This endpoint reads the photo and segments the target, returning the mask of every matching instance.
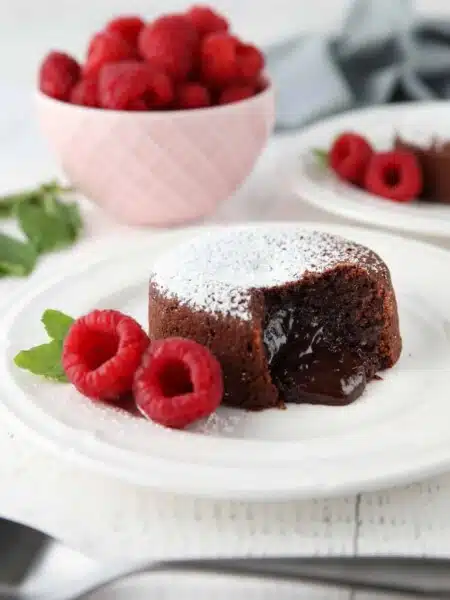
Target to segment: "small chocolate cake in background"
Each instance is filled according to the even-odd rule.
[[[420,145],[406,140],[397,135],[394,143],[395,149],[400,149],[407,150],[415,155],[418,160],[422,170],[423,180],[423,187],[420,199],[423,201],[445,203],[450,204],[450,142],[441,142],[434,138],[428,145]]]
[[[257,411],[290,403],[348,404],[361,395],[368,381],[374,378],[379,370],[393,366],[401,355],[401,340],[396,300],[388,268],[379,256],[364,246],[330,234],[281,226],[232,227],[202,234],[179,246],[160,258],[153,267],[149,292],[149,332],[152,339],[176,336],[191,338],[211,349],[222,364],[225,387],[224,404]]]

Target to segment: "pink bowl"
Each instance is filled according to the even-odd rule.
[[[37,97],[37,110],[41,128],[71,183],[84,194],[122,222],[132,225],[173,225],[205,217],[213,212],[218,204],[233,194],[251,172],[272,130],[274,122],[274,93],[270,84],[266,89],[252,98],[228,105],[195,110],[156,112],[134,112],[99,110],[72,105],[52,99],[38,92]]]

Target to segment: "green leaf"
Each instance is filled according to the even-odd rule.
[[[37,203],[40,198],[40,192],[36,191],[27,191],[18,193],[10,194],[0,198],[0,218],[10,218],[15,216],[16,211],[17,207],[23,203]]]
[[[65,193],[72,192],[74,191],[74,188],[70,186],[63,186],[56,180],[52,180],[43,184],[38,188],[40,192],[49,193],[54,196],[59,196]]]
[[[32,245],[28,243],[20,241],[6,234],[0,233],[0,277],[9,275],[18,276],[24,276],[29,274],[34,268],[36,263],[37,257],[36,251]]]
[[[313,153],[318,161],[321,165],[326,166],[328,165],[328,152],[325,150],[316,148],[312,150]]]
[[[0,197],[0,219],[5,218],[9,218],[13,216],[17,206],[23,203],[28,203],[35,204],[41,202],[45,196],[56,198],[67,192],[72,192],[74,188],[61,186],[57,181],[51,181],[41,185],[35,189],[10,194]]]
[[[6,198],[0,200],[0,219],[6,219],[12,217],[14,212],[14,208],[16,203],[12,198]]]
[[[15,356],[14,361],[17,366],[34,374],[39,375],[45,378],[61,382],[66,382],[68,381],[61,363],[62,347],[62,342],[57,340],[52,340],[51,342],[37,346],[20,352]]]
[[[76,205],[72,204],[66,205],[51,195],[45,194],[41,202],[37,204],[26,202],[19,204],[16,212],[21,229],[39,254],[64,248],[73,244],[78,237],[81,226],[81,220]]]
[[[52,309],[48,309],[42,314],[41,320],[49,337],[53,340],[63,342],[70,328],[74,321],[74,319],[60,311]]]
[[[41,185],[37,188],[0,197],[0,219],[5,218],[16,217],[19,225],[29,242],[24,243],[5,235],[0,236],[0,277],[10,275],[24,276],[29,274],[35,266],[38,255],[68,247],[74,244],[79,237],[82,230],[82,221],[78,205],[74,202],[63,202],[58,198],[63,193],[73,191],[73,188],[61,186],[57,181],[51,181]]]
[[[81,233],[83,228],[83,224],[78,204],[74,202],[69,203],[61,204],[65,212],[65,217],[67,221],[71,228],[74,241],[76,241]]]
[[[41,320],[51,341],[20,352],[15,356],[14,361],[18,367],[29,371],[34,374],[39,375],[45,378],[60,382],[67,382],[68,380],[63,368],[61,360],[64,340],[70,328],[74,321],[74,319],[60,311],[52,309],[47,309],[42,315]]]

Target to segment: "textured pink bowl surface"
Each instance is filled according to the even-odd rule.
[[[130,112],[101,110],[75,106],[51,99],[41,93],[37,94],[37,112],[42,131],[70,181],[86,196],[124,223],[132,225],[172,225],[199,219],[212,213],[218,204],[234,193],[251,172],[272,131],[274,120],[274,94],[271,85],[261,93],[247,100],[223,106],[194,110],[158,112]]]

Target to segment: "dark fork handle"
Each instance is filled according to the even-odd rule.
[[[224,571],[235,572],[242,571],[243,575],[253,572],[257,575],[264,571],[264,577],[349,588],[358,591],[384,592],[390,594],[408,595],[417,598],[450,599],[450,560],[444,559],[392,557],[314,557],[312,558],[283,558],[251,559],[244,561],[224,561]]]

